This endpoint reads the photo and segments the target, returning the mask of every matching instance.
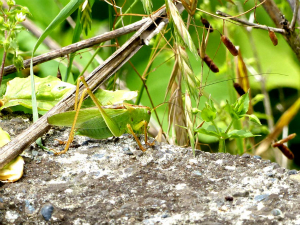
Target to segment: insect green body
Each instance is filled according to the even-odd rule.
[[[127,127],[128,123],[131,126],[135,133],[142,133],[144,129],[141,129],[145,124],[149,122],[150,118],[151,112],[149,107],[139,106],[123,103],[125,104],[108,106],[102,107],[107,115],[116,122],[119,129],[119,134],[121,135],[125,133],[131,133]],[[88,108],[86,109],[81,109],[79,112],[75,127],[76,131],[75,135],[81,135],[90,137],[96,139],[103,139],[114,136],[107,125],[105,121],[100,113],[98,108]],[[57,114],[48,118],[48,123],[52,125],[60,126],[64,126],[71,127],[74,120],[75,115],[76,111],[70,111],[63,113]]]
[[[78,98],[79,92],[79,86],[81,81],[86,87],[77,106],[77,100],[75,102],[74,111],[57,114],[48,118],[48,123],[53,125],[62,126],[68,126],[72,127],[71,130],[70,135],[64,150],[59,152],[54,151],[57,155],[65,153],[68,149],[74,137],[74,131],[76,130],[77,134],[91,137],[97,139],[104,139],[113,136],[120,136],[125,133],[130,133],[133,135],[141,150],[145,152],[145,149],[140,142],[135,133],[141,133],[141,128],[144,127],[145,139],[145,143],[148,145],[152,145],[147,142],[147,125],[150,119],[150,108],[148,107],[133,105],[125,103],[117,105],[103,106],[90,89],[83,76],[78,79],[75,99]],[[97,107],[96,108],[80,109],[87,93],[90,96],[92,100]]]

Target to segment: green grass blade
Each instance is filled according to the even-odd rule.
[[[82,27],[80,21],[81,16],[81,12],[82,11],[78,10],[78,14],[76,22],[76,24],[73,35],[72,42],[73,43],[75,43],[79,41],[80,40],[80,36],[82,32]],[[66,74],[63,80],[65,82],[67,82],[68,79],[72,69],[73,61],[75,57],[76,53],[72,53],[71,52],[70,57]],[[74,77],[74,80],[78,79]]]
[[[42,42],[49,34],[52,30],[62,22],[76,10],[85,0],[71,0],[60,12],[54,19],[39,38],[35,45],[33,50],[32,55],[34,54],[36,50]]]
[[[32,90],[31,89],[32,95],[32,104],[33,120],[34,122],[38,120],[38,114],[36,98],[35,91],[34,75],[33,70],[33,63],[32,59],[35,52],[38,47],[42,42],[54,28],[62,22],[82,4],[84,0],[71,0],[60,12],[54,19],[39,38],[36,43],[32,52],[32,54],[30,66],[31,86]]]
[[[33,68],[33,56],[36,50],[42,42],[54,28],[62,22],[70,15],[82,4],[84,0],[71,0],[60,12],[54,19],[39,38],[36,43],[32,52],[31,60],[30,65],[31,88],[32,98],[32,104],[33,122],[36,122],[38,119],[38,113],[36,97],[35,92],[35,86]],[[39,145],[41,144],[41,140],[40,138],[36,141]]]

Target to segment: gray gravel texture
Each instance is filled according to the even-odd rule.
[[[298,171],[284,169],[275,163],[248,155],[238,156],[227,154],[214,154],[198,151],[194,158],[191,149],[163,144],[158,144],[144,152],[138,150],[136,142],[130,135],[124,135],[119,138],[112,138],[105,140],[94,140],[83,137],[77,137],[72,147],[66,154],[59,156],[52,155],[33,146],[23,153],[26,162],[24,176],[17,183],[0,184],[0,224],[134,224],[300,224],[300,211],[299,176]],[[1,116],[0,125],[14,136],[22,130],[19,125],[29,126],[29,119],[18,117],[13,119]],[[63,148],[54,138],[66,140],[69,130],[61,129],[54,129],[42,138],[46,146],[61,150]]]

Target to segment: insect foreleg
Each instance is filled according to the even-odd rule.
[[[142,151],[146,151],[146,150],[142,145],[140,141],[133,130],[130,124],[127,124],[128,131],[132,134],[136,141],[139,146],[139,147]],[[145,139],[146,141],[146,136]]]
[[[78,100],[79,92],[80,79],[77,79],[76,91],[75,96],[75,101],[74,110],[77,110],[78,105],[76,104],[78,104]]]
[[[114,136],[119,136],[123,134],[115,120],[108,116],[106,112],[103,109],[101,104],[95,96],[90,89],[83,76],[82,76],[79,78],[81,81],[86,87],[87,92],[99,110],[107,126],[111,132]]]
[[[82,103],[87,93],[87,89],[85,89],[82,94],[82,95],[78,104],[78,108],[76,105],[76,111],[74,119],[70,133],[69,137],[64,150],[59,152],[56,152],[54,149],[55,155],[58,155],[66,153],[69,148],[69,147],[72,142],[74,138],[74,133],[75,127],[79,113]],[[77,102],[77,97],[75,101]]]

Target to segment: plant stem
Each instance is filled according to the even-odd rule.
[[[219,129],[215,123],[216,122],[212,121],[211,122],[216,129],[220,137],[221,137],[221,133]]]
[[[4,51],[1,65],[0,76],[0,85],[1,85],[4,73],[4,69],[5,63],[7,53],[8,52]]]
[[[226,153],[225,139],[222,138],[222,136],[219,140],[219,147],[218,152],[222,152]]]
[[[233,124],[234,123],[234,119],[232,119],[230,123],[225,132],[226,135]]]

